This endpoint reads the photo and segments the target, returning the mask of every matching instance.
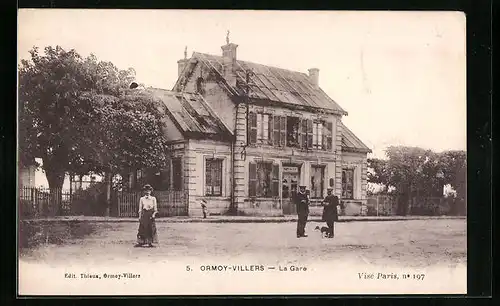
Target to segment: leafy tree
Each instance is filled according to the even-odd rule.
[[[381,184],[385,186],[385,191],[390,187],[394,187],[396,192],[400,198],[399,214],[406,214],[408,203],[411,197],[416,196],[442,196],[443,186],[450,183],[456,190],[461,189],[460,194],[465,194],[466,166],[465,151],[448,151],[441,153],[436,153],[432,151],[416,147],[392,146],[386,149],[387,160],[377,159],[369,159],[368,181],[371,183]]]
[[[367,178],[368,182],[375,184],[382,185],[383,189],[382,189],[381,193],[385,193],[388,191],[389,185],[388,161],[383,159],[373,158],[369,158],[367,161],[368,165]]]
[[[148,168],[163,168],[166,163],[167,141],[165,137],[163,120],[164,116],[163,104],[148,91],[126,91],[117,98],[106,96],[98,96],[102,103],[101,107],[96,110],[96,119],[100,124],[100,130],[95,141],[98,145],[92,155],[93,159],[92,164],[98,165],[97,171],[108,172],[112,174],[121,174],[131,169]]]
[[[66,51],[58,46],[56,48],[46,47],[44,55],[40,55],[36,46],[30,52],[31,60],[22,60],[19,70],[19,133],[21,162],[25,165],[33,164],[34,157],[40,157],[43,161],[43,165],[50,188],[61,188],[64,178],[65,172],[87,173],[89,166],[83,167],[81,161],[82,155],[79,149],[85,148],[91,141],[85,137],[90,133],[94,133],[93,129],[95,122],[93,117],[96,106],[93,99],[86,99],[82,97],[100,94],[116,95],[134,76],[134,70],[120,71],[110,63],[100,62],[92,55],[84,59],[74,50]]]
[[[441,154],[441,158],[440,162],[442,166],[444,179],[447,184],[450,184],[457,193],[457,197],[464,199],[466,198],[466,187],[467,173],[466,152],[459,150],[453,150],[451,151],[446,151]]]
[[[84,59],[75,50],[65,51],[59,46],[45,48],[43,56],[35,46],[30,52],[30,60],[22,60],[19,70],[19,143],[20,163],[24,166],[34,165],[34,157],[42,158],[45,171],[50,189],[61,189],[66,172],[85,174],[90,172],[110,174],[126,167],[137,167],[145,165],[156,166],[164,162],[165,140],[162,136],[161,113],[160,104],[147,92],[138,93],[127,88],[136,75],[134,69],[120,70],[109,62],[98,61],[94,54]]]

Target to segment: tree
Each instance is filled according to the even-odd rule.
[[[368,176],[369,182],[381,184],[385,186],[385,190],[390,187],[394,187],[396,193],[400,198],[398,209],[399,214],[406,214],[411,197],[432,196],[441,196],[443,191],[445,180],[442,174],[442,168],[440,155],[432,151],[416,147],[395,146],[391,146],[386,149],[387,160],[375,159],[369,159],[369,166],[370,170]]]
[[[368,182],[373,184],[382,185],[382,189],[381,193],[385,193],[388,191],[389,185],[388,161],[383,159],[373,158],[369,158],[367,161],[368,165],[367,178]]]
[[[466,157],[464,151],[448,151],[441,153],[436,153],[432,151],[416,147],[392,146],[386,149],[387,160],[379,159],[368,159],[368,181],[371,183],[381,184],[385,186],[385,190],[390,187],[394,187],[400,199],[400,204],[398,208],[400,214],[405,214],[407,210],[407,206],[411,197],[421,197],[442,196],[444,185],[451,184],[454,189],[465,198],[466,166]]]
[[[164,111],[161,101],[156,98],[148,91],[133,91],[126,91],[117,98],[106,96],[98,96],[102,103],[100,108],[96,110],[96,119],[100,124],[100,130],[95,141],[98,145],[92,155],[95,159],[91,163],[96,165],[99,171],[115,174],[132,169],[155,167],[153,168],[162,168],[166,165],[167,140],[165,136],[165,127],[163,123]]]
[[[39,55],[37,47],[30,50],[31,59],[22,61],[19,70],[19,144],[20,160],[23,165],[32,165],[36,156],[42,158],[50,190],[61,188],[66,173],[85,174],[90,172],[105,173],[113,173],[114,169],[127,166],[154,165],[160,164],[164,160],[165,142],[161,135],[161,111],[151,95],[143,94],[132,94],[128,88],[129,84],[135,77],[134,69],[120,70],[111,63],[99,61],[93,54],[84,59],[74,50],[66,51],[58,46],[45,48],[44,55]]]
[[[467,171],[466,152],[461,150],[452,150],[441,153],[441,158],[440,162],[442,166],[442,169],[445,182],[453,187],[457,193],[457,197],[464,199],[466,198],[466,189]]]

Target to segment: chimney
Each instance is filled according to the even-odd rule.
[[[187,47],[185,47],[184,54],[184,59],[177,61],[178,65],[178,76],[179,78],[181,74],[188,61],[187,56]]]
[[[231,85],[234,85],[235,77],[234,69],[236,62],[237,58],[237,54],[236,52],[238,45],[229,42],[229,30],[226,37],[226,45],[221,46],[223,59],[223,73],[225,78],[229,81]]]
[[[309,70],[308,68],[309,74],[309,78],[315,89],[319,89],[319,69],[317,68],[310,68]]]

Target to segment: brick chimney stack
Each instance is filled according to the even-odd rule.
[[[238,45],[229,42],[229,30],[226,37],[226,45],[221,46],[223,59],[223,73],[225,78],[234,86],[235,77],[234,68],[236,64],[237,56],[237,49]]]
[[[319,69],[317,68],[310,68],[312,69],[308,69],[309,73],[309,78],[315,89],[319,89]]]
[[[184,59],[177,61],[178,65],[178,76],[179,78],[188,61],[187,56],[187,47],[185,47],[184,54]]]

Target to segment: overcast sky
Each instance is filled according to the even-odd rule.
[[[238,45],[237,58],[244,60],[304,72],[313,67],[320,68],[319,82],[321,87],[349,113],[342,121],[381,158],[387,145],[400,145],[419,146],[437,151],[466,148],[466,94],[465,15],[457,12],[330,12],[225,11],[144,10],[18,10],[18,59],[30,57],[28,51],[34,46],[42,47],[59,45],[68,50],[72,48],[84,56],[94,53],[100,60],[111,61],[120,69],[135,68],[138,81],[148,86],[172,89],[177,77],[177,60],[183,57],[184,47],[188,47],[188,57],[194,51],[221,55],[221,46],[225,43],[226,31],[230,29],[230,41]]]

